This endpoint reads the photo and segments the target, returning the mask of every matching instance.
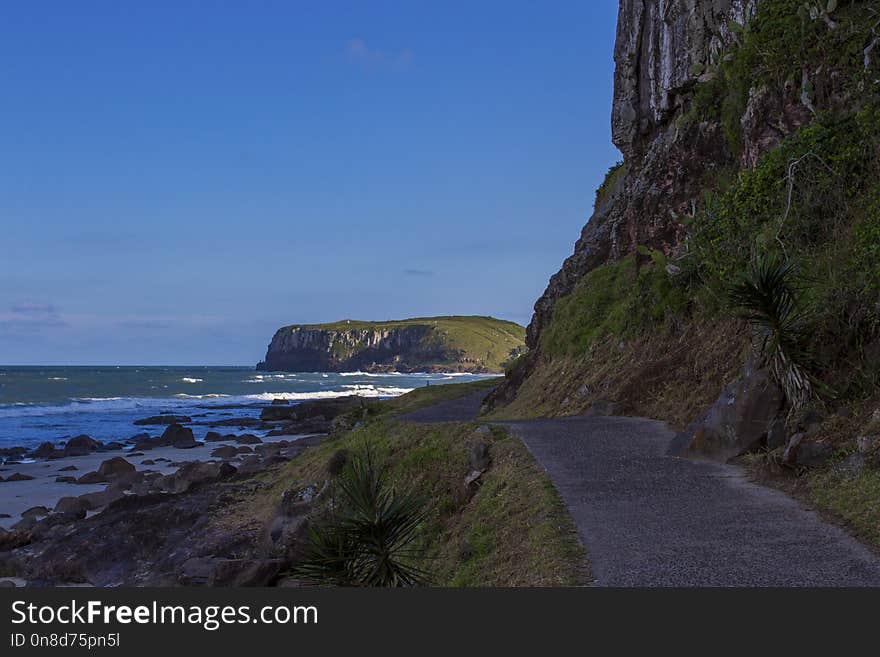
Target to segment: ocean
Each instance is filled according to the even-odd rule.
[[[334,373],[284,373],[258,372],[252,367],[165,367],[128,366],[106,367],[0,366],[0,448],[20,445],[35,446],[44,441],[59,442],[80,434],[87,434],[100,441],[123,440],[143,431],[160,434],[163,427],[141,427],[133,424],[135,420],[168,411],[193,418],[192,429],[198,439],[208,431],[210,422],[233,417],[259,417],[260,409],[278,397],[291,402],[352,395],[376,398],[394,397],[421,386],[475,380],[486,375],[455,374],[399,373],[375,374],[360,372]]]

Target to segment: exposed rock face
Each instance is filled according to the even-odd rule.
[[[294,327],[278,330],[269,346],[265,361],[259,365],[257,369],[301,371],[350,371],[368,369],[395,368],[404,370],[418,367],[419,363],[430,363],[457,360],[458,354],[449,352],[444,346],[427,339],[431,330],[429,326],[409,326],[392,329],[356,329],[348,331],[340,331]]]
[[[708,172],[733,162],[721,124],[712,122],[694,123],[682,128],[676,120],[688,109],[693,88],[705,68],[714,62],[733,37],[729,26],[732,20],[741,24],[752,16],[759,0],[620,0],[616,45],[612,121],[612,140],[623,154],[626,173],[597,206],[570,255],[535,305],[535,313],[527,329],[527,346],[536,350],[541,332],[548,324],[557,299],[570,293],[579,280],[595,267],[631,254],[637,245],[647,245],[673,256],[684,235],[684,227],[672,217],[689,214]]]
[[[486,317],[439,317],[385,322],[365,322],[350,320],[324,325],[297,325],[285,327],[276,332],[268,348],[265,360],[257,365],[258,370],[283,371],[440,371],[485,372],[500,371],[502,363],[513,355],[523,344],[522,328],[513,323]]]
[[[705,67],[716,61],[725,45],[733,38],[729,26],[732,20],[743,25],[752,14],[758,0],[620,0],[615,50],[614,103],[612,110],[612,139],[627,161],[637,158],[683,107],[693,86]]]

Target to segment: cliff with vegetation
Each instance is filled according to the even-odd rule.
[[[505,384],[491,396],[487,409],[493,417],[551,416],[604,411],[661,418],[681,429],[681,449],[727,458],[745,453],[761,454],[763,460],[803,475],[805,467],[845,488],[839,468],[871,480],[879,491],[877,441],[870,440],[880,419],[880,309],[880,5],[875,1],[732,0],[696,3],[691,0],[621,0],[616,42],[612,136],[623,156],[597,192],[595,207],[571,254],[538,301],[527,334],[529,353],[508,369]],[[852,502],[865,487],[852,486],[829,506]]]
[[[261,370],[289,371],[452,372],[492,373],[503,371],[503,365],[524,351],[524,328],[514,323],[489,317],[467,316],[446,316],[376,322],[349,320],[326,324],[288,326],[278,330],[269,345],[265,359],[256,367]]]

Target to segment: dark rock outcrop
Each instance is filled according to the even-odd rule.
[[[174,447],[184,449],[196,447],[202,443],[195,440],[193,432],[190,428],[181,426],[182,425],[173,422],[163,433],[160,440],[162,445],[170,445]]]
[[[64,452],[65,456],[81,456],[86,455],[101,448],[102,444],[88,436],[83,434],[68,440],[64,448]]]
[[[676,440],[672,448],[674,452],[706,457],[723,461],[753,450],[766,442],[769,432],[773,430],[783,405],[784,398],[781,389],[770,379],[766,370],[756,368],[750,362],[741,378],[728,386],[710,408],[682,434]]]
[[[170,414],[159,414],[161,415],[140,419],[135,421],[134,424],[142,426],[157,425],[182,424],[191,422],[193,419],[187,416]]]

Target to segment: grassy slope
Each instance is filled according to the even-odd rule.
[[[378,321],[346,320],[323,324],[301,324],[288,326],[281,330],[298,328],[334,331],[363,330],[387,330],[415,326],[430,326],[435,330],[434,337],[442,341],[452,349],[461,351],[464,357],[483,362],[488,368],[500,370],[502,364],[510,358],[511,352],[523,348],[525,337],[525,328],[513,322],[482,316],[440,316],[398,320]]]
[[[284,489],[315,483],[320,487],[329,477],[325,468],[330,456],[340,449],[356,450],[369,442],[385,460],[397,485],[414,489],[425,497],[431,513],[421,533],[433,584],[444,586],[541,586],[582,584],[588,581],[583,550],[570,517],[547,476],[518,439],[496,426],[488,433],[476,433],[476,423],[450,423],[426,425],[389,420],[391,416],[474,391],[488,382],[425,387],[393,400],[371,403],[372,419],[353,431],[340,433],[277,470],[261,475],[263,486],[215,519],[228,531],[263,525],[270,517]],[[470,469],[468,441],[479,440],[488,444],[492,463],[481,479],[482,484],[471,498],[465,492],[463,481]]]
[[[384,400],[366,399],[365,405],[371,418],[387,418],[408,413],[437,403],[455,398],[497,385],[500,379],[499,377],[489,377],[465,383],[425,386],[413,390],[406,394]]]

